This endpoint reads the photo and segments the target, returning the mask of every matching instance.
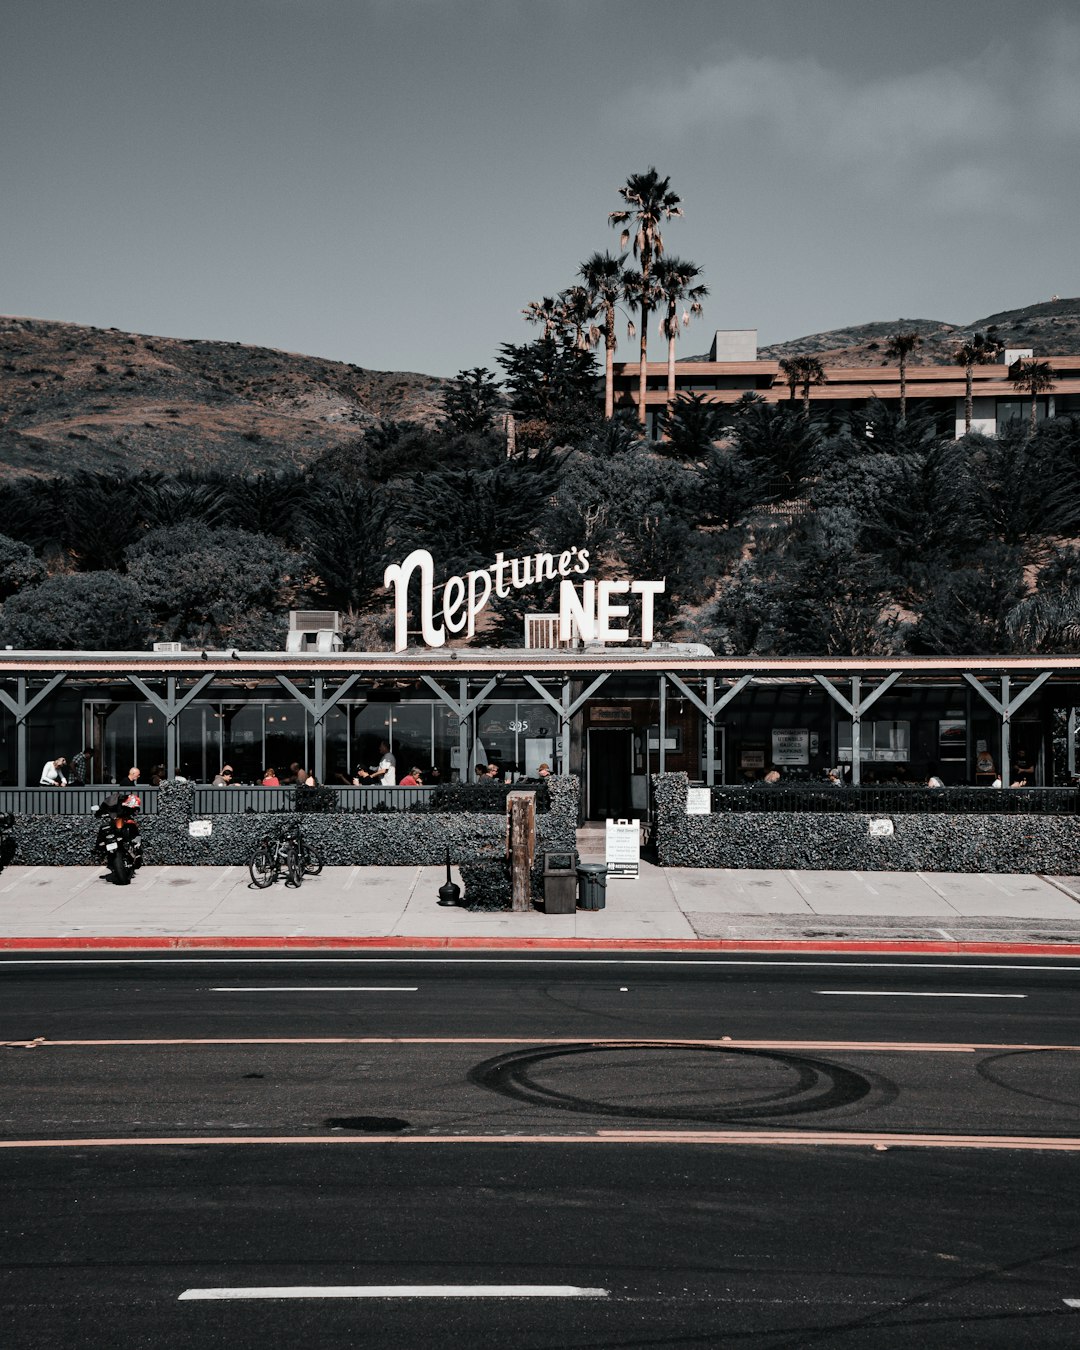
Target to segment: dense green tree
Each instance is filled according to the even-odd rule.
[[[1037,575],[1034,592],[1026,595],[1011,608],[1005,617],[1005,626],[1009,641],[1009,651],[1025,653],[1072,654],[1080,651],[1080,549],[1072,545],[1056,548],[1050,559]]]
[[[700,468],[700,487],[697,499],[700,523],[731,529],[744,518],[757,499],[753,468],[738,453],[727,447],[712,447]]]
[[[300,469],[290,468],[247,475],[233,475],[225,481],[225,498],[228,524],[257,534],[270,535],[289,543],[294,540],[305,497],[312,479]]]
[[[662,223],[683,214],[679,196],[671,190],[669,178],[661,178],[654,166],[644,173],[632,174],[618,191],[626,205],[624,209],[609,213],[609,224],[622,228],[621,247],[624,251],[631,242],[634,257],[639,260],[640,271],[637,275],[636,287],[639,310],[639,384],[638,415],[642,425],[646,423],[647,347],[649,315],[654,303],[653,268],[655,260],[663,255],[664,245],[661,230]]]
[[[21,541],[10,538],[6,535],[0,535],[0,601],[27,587],[38,584],[46,578],[46,567],[29,545]]]
[[[971,554],[965,566],[932,574],[911,643],[912,651],[921,654],[961,655],[989,655],[1006,654],[1012,650],[1006,616],[1025,598],[1024,561],[1020,551],[1001,544],[991,544]]]
[[[237,646],[234,635],[243,632],[252,615],[265,610],[281,614],[294,606],[304,578],[304,559],[275,539],[234,529],[215,529],[197,521],[151,531],[126,550],[128,573],[139,589],[163,638],[208,646]]]
[[[385,490],[355,479],[321,477],[310,484],[298,521],[298,532],[313,573],[312,595],[343,613],[368,609],[381,588],[385,566],[391,561],[389,548],[390,512]]]
[[[1010,546],[1025,544],[1033,557],[1044,551],[1050,537],[1067,533],[1076,524],[1078,507],[1076,479],[1069,466],[1056,462],[1050,443],[1011,429],[995,439],[971,434],[962,443],[973,489],[972,502],[986,536]]]
[[[702,394],[685,390],[668,406],[663,421],[665,439],[655,444],[655,451],[665,456],[685,461],[703,461],[709,458],[717,441],[723,437],[728,420],[723,409],[716,404],[708,402]]]
[[[146,648],[149,636],[149,618],[139,587],[129,578],[107,571],[89,573],[61,574],[25,588],[5,601],[0,612],[0,644],[28,650],[98,650],[131,651]]]
[[[782,405],[747,399],[735,405],[732,438],[740,454],[754,471],[756,500],[762,502],[796,496],[806,482],[818,470],[824,426]]]
[[[174,475],[148,474],[135,479],[131,484],[132,494],[128,518],[137,520],[141,528],[149,529],[176,525],[182,521],[197,520],[212,526],[224,525],[230,521],[229,480],[218,472],[203,474],[184,471]]]
[[[565,342],[542,338],[528,344],[502,344],[499,362],[505,372],[512,411],[520,418],[539,422],[546,430],[546,443],[550,446],[578,446],[596,430],[600,421],[597,397],[598,372],[593,354]]]
[[[495,426],[497,416],[502,407],[502,394],[494,374],[483,366],[460,371],[445,387],[440,397],[443,414],[441,429],[455,433],[474,434],[491,432]]]

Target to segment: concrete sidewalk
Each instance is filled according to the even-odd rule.
[[[559,939],[632,942],[867,942],[1080,944],[1080,878],[1045,878],[1029,875],[663,869],[643,861],[638,880],[608,880],[606,909],[557,916],[541,913],[476,913],[437,905],[437,892],[446,875],[439,867],[330,867],[295,891],[280,883],[265,892],[251,887],[246,868],[146,867],[128,888],[113,886],[101,868],[8,867],[0,876],[0,946],[27,945],[27,939],[60,940],[66,945],[125,939],[289,939],[301,946],[303,939],[494,939],[526,942]]]

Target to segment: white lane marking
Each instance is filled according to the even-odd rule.
[[[231,874],[235,869],[232,867],[227,867],[221,877],[210,885],[209,890],[219,889],[229,878]]]
[[[609,1298],[611,1293],[607,1289],[561,1285],[456,1285],[281,1286],[187,1289],[178,1296],[178,1300],[321,1299],[332,1298],[543,1298]]]
[[[40,866],[34,866],[27,871],[23,876],[18,878],[2,888],[3,893],[8,893],[27,880],[36,872],[42,869]]]
[[[238,986],[212,987],[210,992],[264,993],[271,992],[275,993],[348,992],[417,992],[419,987],[359,986],[299,986],[290,986],[242,987]]]
[[[0,966],[90,966],[161,965],[165,967],[184,965],[257,965],[306,963],[322,965],[363,964],[423,964],[581,966],[637,966],[687,968],[701,967],[806,968],[993,971],[1033,971],[1055,973],[1080,973],[1080,965],[1015,964],[1009,961],[993,964],[959,962],[837,961],[758,959],[708,959],[692,958],[684,960],[642,958],[436,957],[419,956],[323,957],[304,951],[289,956],[233,957],[228,954],[207,958],[147,956],[124,958],[34,958],[22,959],[0,958]]]
[[[859,990],[815,990],[816,994],[828,996],[876,997],[956,998],[1007,999],[1025,999],[1027,994],[1001,993],[977,993],[955,992],[917,991]]]
[[[352,888],[361,870],[359,866],[354,866],[345,885],[345,889],[348,890]]]

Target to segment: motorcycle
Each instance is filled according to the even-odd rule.
[[[113,882],[119,885],[130,884],[135,870],[142,866],[142,845],[136,813],[141,808],[141,800],[136,793],[113,794],[93,809],[94,816],[102,821],[95,845],[95,853],[105,857]]]

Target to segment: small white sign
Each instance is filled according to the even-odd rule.
[[[193,820],[189,822],[189,836],[195,838],[206,838],[212,836],[213,826],[213,822],[208,819],[206,820]]]
[[[640,854],[640,826],[637,821],[607,819],[606,824],[605,847],[605,859],[608,877],[624,877],[635,879],[639,876]]]
[[[883,819],[871,819],[869,822],[869,835],[872,837],[890,837],[894,835],[894,823],[891,819],[885,818]]]
[[[711,790],[707,787],[689,787],[687,795],[686,815],[707,815],[711,813]]]

